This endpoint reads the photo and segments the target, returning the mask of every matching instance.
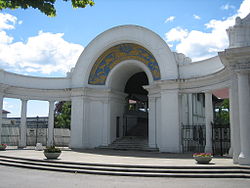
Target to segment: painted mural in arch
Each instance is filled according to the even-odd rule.
[[[109,73],[116,65],[125,60],[137,60],[142,63],[146,65],[149,69],[150,70],[153,77],[153,80],[160,80],[160,70],[157,62],[153,55],[153,54],[143,47],[139,45],[131,43],[123,43],[125,44],[120,44],[113,47],[112,47],[103,53],[97,60],[93,66],[90,74],[88,82],[89,84],[98,85],[105,85],[105,83]]]

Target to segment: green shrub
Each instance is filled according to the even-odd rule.
[[[54,146],[48,146],[48,148],[47,146],[45,150],[44,148],[44,152],[49,153],[61,153],[61,149],[57,148]]]

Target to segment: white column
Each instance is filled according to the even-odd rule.
[[[148,124],[148,146],[151,148],[156,148],[156,98],[154,97],[149,97],[149,101],[148,99],[149,105],[149,112],[148,119],[149,117]]]
[[[205,95],[205,114],[206,130],[206,141],[205,152],[210,153],[212,153],[212,129],[211,122],[213,122],[213,108],[212,97],[212,93],[208,92],[206,92]]]
[[[83,118],[82,135],[83,135],[82,142],[84,148],[89,148],[90,146],[90,142],[89,127],[90,111],[90,100],[88,98],[84,98],[83,101],[83,107],[82,105],[83,111]]]
[[[110,122],[111,124],[110,120],[111,116],[110,115],[110,102],[111,101],[107,100],[102,103],[103,107],[103,123],[102,130],[103,128],[102,133],[102,144],[103,146],[107,146],[109,145],[111,141],[110,132]],[[101,118],[100,116],[99,118]]]
[[[53,146],[54,144],[54,101],[49,101],[49,112],[48,127],[48,133],[47,146]]]
[[[232,85],[229,91],[230,112],[230,118],[231,142],[231,147],[233,160],[234,164],[237,164],[238,162],[239,155],[241,150],[240,141],[240,133],[239,112],[238,93],[238,83],[236,78],[233,78],[232,81]]]
[[[168,152],[179,153],[181,152],[180,137],[180,131],[179,110],[179,100],[178,91],[177,89],[175,90],[165,90],[161,91],[161,118],[160,135],[160,139],[159,148],[161,152]]]
[[[70,141],[70,147],[73,148],[86,148],[88,145],[88,132],[84,130],[84,126],[86,126],[85,121],[87,117],[86,115],[84,101],[82,96],[75,96],[71,98],[71,122]]]
[[[189,125],[193,125],[193,100],[192,95],[194,94],[188,94],[188,113],[189,119],[188,117],[189,123],[188,121]]]
[[[0,93],[0,145],[2,143],[1,138],[2,140],[2,117],[3,103],[3,94]]]
[[[241,152],[239,156],[239,164],[250,164],[250,143],[249,139],[250,131],[250,95],[249,78],[248,74],[244,73],[240,73],[236,76],[238,76],[238,82],[239,102],[239,110],[240,130],[240,136],[241,148]]]
[[[25,99],[21,99],[22,103],[21,110],[21,116],[20,131],[20,136],[19,147],[22,148],[26,147],[26,143],[27,127],[26,121],[27,111],[27,100]]]

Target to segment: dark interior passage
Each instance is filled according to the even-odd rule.
[[[126,98],[126,107],[124,116],[125,120],[124,125],[125,123],[124,132],[124,136],[136,136],[147,137],[148,135],[148,96],[147,98],[148,92],[143,87],[144,85],[148,85],[148,80],[147,75],[143,72],[139,72],[130,77],[127,82],[124,92],[128,94]]]

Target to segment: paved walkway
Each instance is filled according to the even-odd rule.
[[[195,161],[192,157],[192,154],[175,154],[154,152],[134,151],[109,150],[103,149],[78,150],[72,150],[68,148],[62,148],[62,154],[58,160],[62,161],[73,162],[92,163],[103,164],[115,164],[138,165],[161,166],[198,166]],[[25,158],[36,159],[40,160],[45,158],[42,151],[35,151],[34,148],[18,149],[14,147],[9,147],[4,151],[0,151],[0,155]],[[232,159],[227,157],[217,157],[215,156],[210,164],[205,166],[238,166],[234,165]]]

